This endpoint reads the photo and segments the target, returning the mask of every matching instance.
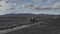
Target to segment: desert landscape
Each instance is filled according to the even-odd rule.
[[[19,14],[19,15],[17,14],[16,16],[14,13],[13,15],[3,15],[3,16],[0,16],[0,30],[12,29],[19,26],[19,27],[24,25],[35,24],[29,27],[26,27],[26,28],[19,29],[15,31],[9,32],[4,34],[60,34],[60,16],[59,15],[44,15],[44,14],[41,14],[41,15],[35,15],[33,14],[31,15],[31,14],[28,14],[28,15],[27,14]],[[37,22],[31,23],[30,20],[31,17],[34,17],[37,20]],[[36,25],[35,23],[37,23]],[[14,16],[13,15],[14,15]]]

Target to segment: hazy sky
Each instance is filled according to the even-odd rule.
[[[14,13],[14,14],[19,14],[19,13],[34,13],[34,14],[54,14],[54,15],[60,15],[60,9],[49,9],[49,8],[60,8],[60,0],[0,0],[0,15],[4,15],[4,14],[11,14],[11,13]],[[44,9],[41,8],[44,8]],[[47,8],[47,9],[46,8]],[[45,10],[44,10],[45,9]]]

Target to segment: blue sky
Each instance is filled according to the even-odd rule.
[[[17,3],[19,5],[24,3],[28,3],[39,4],[44,5],[48,5],[48,1],[49,0],[44,0],[41,2],[35,2],[32,0],[18,0],[13,0],[13,3],[15,1],[15,3]],[[49,5],[51,5],[59,1],[60,1],[60,0],[52,0],[50,4],[49,2]],[[37,1],[39,0],[35,0]]]
[[[50,9],[49,10],[45,8],[60,8],[60,0],[8,0],[12,2],[8,3],[8,4],[6,3],[4,5],[2,3],[4,3],[4,1],[2,0],[2,2],[0,2],[0,5],[3,5],[3,7],[0,8],[0,15],[4,15],[4,14],[10,14],[10,13],[18,14],[18,13],[33,13],[33,14],[54,14],[54,15],[60,15],[60,9],[54,9],[52,10]],[[45,10],[42,9],[40,8],[44,8]],[[1,8],[5,8],[5,9],[1,9]],[[7,1],[7,0],[4,0]],[[13,8],[13,9],[10,9]],[[8,6],[8,7],[7,6]],[[7,7],[7,8],[6,8]]]
[[[33,1],[35,0],[16,0],[16,3],[18,6],[22,4],[31,3],[34,5],[43,6],[50,6],[50,7],[54,5],[56,3],[60,2],[60,0],[50,0],[50,3],[49,1],[48,3],[49,0],[44,0],[40,2],[41,1],[37,2],[35,2],[39,0]],[[30,10],[25,8],[24,11],[21,12],[24,13],[24,12],[27,13],[32,13],[41,14],[45,13],[43,14],[60,14],[60,9],[58,10],[42,10],[38,11],[34,10],[36,11]]]

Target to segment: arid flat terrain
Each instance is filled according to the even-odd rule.
[[[21,29],[11,32],[7,33],[8,34],[60,34],[60,18],[53,18],[55,19],[47,20],[46,21],[39,24],[36,24],[30,27]]]
[[[36,23],[41,22],[41,23],[33,25],[33,26],[26,28],[20,29],[12,32],[6,33],[9,34],[60,34],[60,16],[58,15],[59,16],[53,15],[44,15],[46,16],[39,15],[27,16],[23,15],[25,16],[0,16],[0,30],[11,29],[15,27],[29,24],[33,24],[35,23],[31,23],[30,20],[31,17],[33,17],[39,22],[34,22]]]

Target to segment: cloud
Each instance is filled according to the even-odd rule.
[[[33,2],[41,4],[39,3],[42,3],[52,4],[57,1],[55,0],[33,0]]]
[[[38,3],[43,2],[47,2],[45,1],[50,2],[53,0],[34,0],[32,1]]]
[[[26,8],[39,11],[42,10],[51,10],[52,7],[48,6],[43,6],[31,4],[25,4],[21,5],[25,8]]]
[[[24,3],[26,4],[22,4],[21,7],[31,7],[35,6],[31,3]]]
[[[33,0],[33,2],[42,2],[44,0]]]
[[[60,1],[58,2],[57,2],[51,7],[56,8],[60,8]]]
[[[34,10],[35,7],[38,7],[34,5],[29,3],[30,4],[22,4],[22,8],[26,8]]]
[[[38,13],[37,11],[46,10],[53,10],[50,8],[59,8],[60,6],[60,2],[58,2],[54,4],[51,6],[47,5],[46,7],[46,5],[42,5],[42,6],[37,4],[29,3],[23,4],[19,6],[16,7],[16,4],[14,2],[13,4],[11,0],[0,0],[0,15],[8,14],[15,13],[13,14],[21,13],[23,12],[20,12],[21,8],[27,8],[33,10],[31,11],[36,11]],[[47,0],[45,0],[34,0],[34,2],[43,2]],[[46,2],[50,3],[53,1],[51,0],[49,0]]]
[[[60,2],[57,2],[50,6],[49,5],[43,5],[41,6],[41,5],[37,5],[37,4],[30,4],[29,2],[28,4],[23,4],[22,6],[23,6],[24,8],[32,9],[32,10],[37,10],[37,11],[40,11],[40,10],[56,10],[56,9],[60,9]],[[52,2],[52,0],[48,0],[49,1]],[[36,0],[36,1],[40,1],[40,0]],[[42,0],[41,1],[42,1]]]
[[[55,1],[56,0],[47,0],[48,3],[51,3]]]
[[[9,0],[0,0],[0,15],[8,14],[13,12],[17,9],[13,6],[15,6],[17,5],[11,2],[13,1]]]

